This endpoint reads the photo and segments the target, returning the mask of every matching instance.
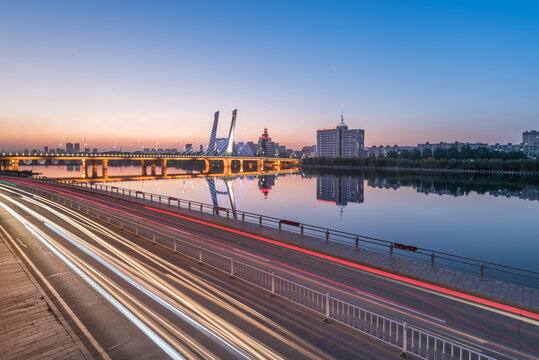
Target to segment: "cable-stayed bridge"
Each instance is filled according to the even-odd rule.
[[[236,122],[237,110],[234,110],[227,138],[217,138],[217,132],[219,117],[219,112],[215,113],[212,129],[206,146],[201,142],[188,144],[184,150],[179,153],[153,153],[149,154],[138,152],[64,153],[51,152],[47,153],[0,153],[0,170],[7,170],[18,171],[20,160],[69,160],[80,161],[82,168],[82,178],[108,178],[108,162],[112,160],[131,160],[140,161],[141,167],[141,176],[148,175],[147,166],[151,166],[151,175],[156,175],[156,167],[159,163],[161,170],[161,176],[167,176],[167,162],[176,160],[193,161],[199,161],[204,163],[204,173],[260,172],[267,168],[278,171],[295,166],[299,163],[299,159],[266,157],[257,157],[243,148],[239,149],[235,145]],[[101,164],[101,175],[98,174],[98,164]],[[91,175],[87,170],[91,164]]]

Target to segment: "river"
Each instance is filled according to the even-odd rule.
[[[232,189],[237,209],[330,228],[479,259],[539,271],[539,179],[518,176],[462,174],[422,174],[406,172],[378,171],[361,171],[357,172],[312,172],[252,177],[237,177],[229,182],[228,187],[223,179],[217,178],[212,181],[204,179],[166,179],[119,182],[116,186],[212,204],[211,187],[215,188],[214,195],[220,207],[231,207],[228,189]],[[32,170],[50,177],[79,177],[80,170],[73,166],[36,166],[20,165],[21,170]],[[141,169],[134,167],[109,167],[109,175],[138,174]],[[169,174],[175,172],[169,168]]]

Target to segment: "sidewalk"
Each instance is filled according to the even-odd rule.
[[[2,359],[86,359],[82,352],[45,299],[41,291],[27,273],[25,268],[7,246],[4,234],[0,232],[0,282],[1,286],[0,299],[0,346]]]

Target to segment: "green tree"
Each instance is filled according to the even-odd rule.
[[[430,147],[426,148],[424,148],[421,155],[422,158],[425,159],[431,158],[433,155],[432,151]]]
[[[421,151],[419,149],[415,148],[411,153],[410,155],[410,159],[416,160],[420,159],[421,155]]]
[[[433,153],[433,157],[438,160],[441,159],[446,158],[446,151],[440,147],[436,147]]]

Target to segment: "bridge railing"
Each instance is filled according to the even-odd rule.
[[[329,242],[334,242],[353,246],[357,249],[364,249],[387,254],[393,257],[403,258],[430,265],[431,268],[442,267],[478,275],[482,278],[488,277],[498,279],[536,288],[539,287],[539,272],[527,269],[515,267],[477,259],[419,247],[412,246],[352,233],[259,214],[222,207],[216,207],[211,204],[123,188],[112,185],[98,183],[74,182],[67,185],[102,191],[118,196],[129,197],[161,204],[171,208],[178,208],[221,216],[227,218],[288,231],[304,236],[309,236]],[[57,179],[39,178],[38,179],[57,183],[62,181]]]
[[[494,360],[493,357],[472,349],[461,342],[454,342],[414,327],[341,300],[330,295],[297,283],[286,278],[245,263],[203,247],[199,244],[173,234],[157,230],[144,220],[117,214],[111,214],[110,210],[65,196],[31,186],[21,185],[25,190],[56,202],[112,226],[130,233],[153,244],[158,245],[185,256],[240,280],[267,291],[269,295],[281,297],[318,314],[327,322],[333,321],[346,326],[401,350],[404,355],[412,354],[423,359],[453,359]]]

